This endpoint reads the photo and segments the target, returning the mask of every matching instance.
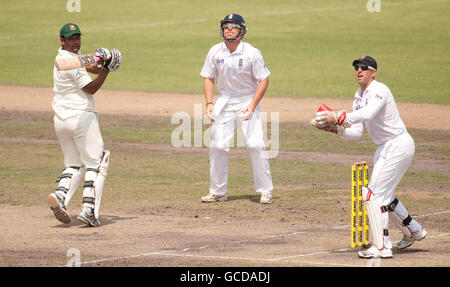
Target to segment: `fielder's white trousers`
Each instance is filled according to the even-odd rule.
[[[209,149],[210,169],[210,193],[219,195],[223,195],[227,193],[228,171],[229,149],[230,140],[233,138],[238,120],[242,123],[242,130],[246,140],[246,147],[252,162],[255,190],[259,193],[272,193],[273,188],[268,157],[265,148],[262,125],[262,120],[260,116],[260,105],[255,110],[253,116],[250,120],[242,121],[242,111],[250,104],[252,97],[248,96],[245,97],[230,97],[222,107],[219,99],[216,105],[216,110],[215,121],[213,121],[211,130],[212,138]]]
[[[415,143],[409,133],[404,133],[388,141],[378,147],[375,153],[374,166],[369,184],[369,188],[380,206],[385,206],[389,204],[395,199],[394,192],[410,165],[415,152]],[[395,212],[402,218],[408,217],[408,211],[400,201],[395,210]],[[408,226],[413,233],[422,227],[414,218]],[[382,213],[383,223],[383,228],[388,230],[389,224],[389,212]],[[387,248],[392,248],[392,244],[389,236],[384,236],[384,246]]]
[[[68,118],[63,120],[55,115],[54,118],[54,122],[55,132],[60,144],[64,157],[64,163],[66,167],[73,166],[86,166],[86,168],[98,168],[100,164],[104,146],[98,122],[97,114],[93,112],[83,112],[82,114]]]

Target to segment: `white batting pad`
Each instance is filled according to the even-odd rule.
[[[69,173],[72,175],[71,178],[66,179],[68,188],[67,195],[65,196],[64,205],[67,207],[70,201],[73,196],[79,185],[84,179],[86,169],[84,166],[79,169],[70,168],[70,167],[65,170],[64,169],[64,173]],[[61,186],[64,183],[60,183]]]
[[[110,151],[106,150],[105,149],[104,153],[99,169],[99,173],[95,181],[95,203],[94,214],[96,219],[100,218],[99,217],[99,211],[104,184],[107,174],[108,166],[109,168]]]
[[[369,228],[372,239],[372,244],[379,249],[383,249],[383,232],[382,213],[381,208],[378,204],[371,191],[366,187],[362,187],[362,194],[365,204],[369,220]]]

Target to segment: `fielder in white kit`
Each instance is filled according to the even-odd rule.
[[[270,72],[265,65],[261,52],[246,42],[242,40],[247,30],[246,24],[242,16],[235,14],[228,14],[220,23],[221,34],[223,38],[222,42],[213,46],[206,57],[200,76],[204,77],[204,90],[206,102],[206,113],[212,121],[212,140],[209,148],[210,170],[210,185],[209,194],[202,197],[202,202],[210,202],[225,201],[227,197],[229,143],[235,132],[237,121],[242,121],[242,129],[246,139],[246,146],[252,161],[255,188],[257,192],[261,194],[260,203],[269,204],[273,202],[272,194],[273,188],[269,162],[263,138],[262,120],[260,116],[260,102],[268,86]],[[214,85],[215,79],[217,83],[218,97],[216,103],[213,103]]]
[[[358,255],[363,258],[392,258],[392,243],[388,234],[389,218],[390,214],[395,224],[405,233],[403,239],[397,243],[397,248],[403,249],[426,237],[427,232],[416,220],[412,219],[404,205],[394,195],[395,190],[410,165],[415,152],[415,144],[401,119],[393,96],[387,86],[375,80],[377,69],[377,62],[371,56],[364,56],[352,62],[355,72],[355,78],[360,87],[354,95],[353,112],[349,113],[342,111],[322,111],[317,113],[316,118],[312,120],[312,124],[318,128],[340,134],[343,139],[350,140],[360,140],[365,127],[373,142],[378,145],[375,153],[373,170],[368,187],[363,187],[363,195],[369,219],[369,227],[372,238],[372,245],[369,249],[359,252]]]
[[[115,48],[112,54],[107,48],[99,48],[93,53],[103,60],[98,66],[61,71],[54,67],[54,97],[52,105],[54,112],[54,129],[64,155],[64,162],[65,168],[57,181],[59,185],[54,192],[48,195],[48,203],[56,218],[67,225],[72,222],[66,208],[80,183],[84,180],[83,201],[82,211],[76,219],[90,226],[99,226],[99,210],[103,187],[109,164],[110,151],[104,149],[104,145],[98,122],[93,95],[100,89],[110,71],[115,71],[119,68],[121,61],[121,53]],[[60,41],[62,46],[58,51],[56,59],[81,55],[80,49],[81,45],[81,33],[77,24],[69,23],[63,26],[60,31]],[[98,75],[93,81],[87,71]]]

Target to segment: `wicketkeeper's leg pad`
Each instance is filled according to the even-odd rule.
[[[421,229],[420,224],[411,217],[406,208],[401,202],[396,198],[386,207],[390,214],[393,220],[396,225],[407,237],[411,237],[413,232]]]
[[[382,216],[382,211],[381,207],[376,200],[371,190],[366,187],[362,187],[362,196],[365,203],[366,208],[369,221],[369,228],[372,239],[372,244],[379,249],[383,249],[384,245],[384,237],[383,239],[384,232]]]

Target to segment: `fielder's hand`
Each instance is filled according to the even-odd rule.
[[[339,125],[343,125],[346,119],[346,112],[344,111],[321,111],[316,113],[316,121],[321,125],[329,125],[334,124]]]
[[[339,126],[335,124],[326,125],[320,124],[315,120],[317,119],[312,119],[311,122],[312,126],[313,126],[321,130],[333,133],[340,135],[342,135],[345,128],[343,126]]]
[[[323,104],[317,111],[315,119],[316,123],[317,126],[324,127],[331,125],[340,125],[338,126],[344,125],[345,127],[349,127],[350,125],[346,120],[346,112],[344,111],[337,111],[337,112],[327,106]]]
[[[214,121],[214,104],[211,102],[206,105],[206,113],[208,117],[211,121]]]
[[[109,72],[114,72],[118,70],[121,64],[122,60],[121,52],[118,49],[114,48],[111,51],[111,58],[104,63],[104,69],[108,71]]]
[[[253,117],[253,113],[254,113],[252,108],[249,106],[243,110],[241,116],[243,121],[247,121],[251,119]]]
[[[321,105],[317,111],[316,116],[315,118],[311,120],[311,125],[321,130],[331,132],[337,134],[342,135],[344,128],[343,126],[339,125],[337,125],[337,113],[335,112],[329,107],[323,104],[324,105]],[[345,116],[345,112],[342,111],[344,114]]]

